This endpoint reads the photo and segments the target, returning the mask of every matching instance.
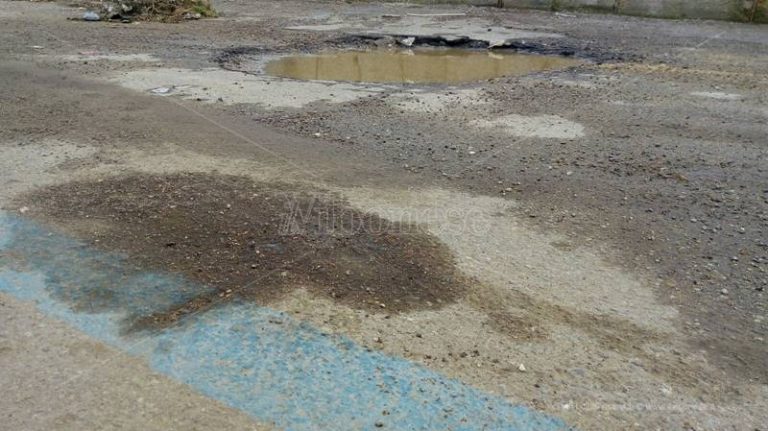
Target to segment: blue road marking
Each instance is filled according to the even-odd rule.
[[[327,334],[278,311],[248,303],[229,304],[189,318],[183,324],[154,333],[141,332],[125,334],[125,325],[133,318],[173,306],[208,289],[174,275],[145,271],[130,266],[118,255],[96,251],[75,240],[53,233],[34,223],[0,211],[0,290],[23,300],[34,301],[43,312],[66,322],[91,336],[132,354],[144,357],[154,370],[187,384],[204,394],[251,415],[258,420],[290,431],[387,429],[394,430],[561,430],[570,428],[561,420],[488,394],[411,362],[366,349],[342,336]]]

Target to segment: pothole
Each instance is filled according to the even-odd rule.
[[[448,83],[453,84],[480,81],[498,77],[523,75],[540,71],[562,69],[579,64],[578,60],[561,56],[553,56],[460,49],[441,49],[385,50],[372,50],[329,52],[312,55],[289,56],[270,61],[265,68],[265,72],[270,75],[301,80],[344,81],[379,83]]]
[[[139,329],[167,326],[192,313],[234,300],[251,300],[264,305],[299,287],[355,308],[373,312],[394,313],[416,309],[439,308],[454,301],[466,291],[467,280],[454,265],[454,258],[447,246],[416,225],[394,222],[352,208],[346,201],[331,193],[282,184],[255,183],[244,177],[197,174],[179,174],[167,176],[131,176],[92,182],[77,182],[45,188],[21,200],[31,208],[26,215],[61,226],[68,232],[107,252],[118,252],[143,271],[168,271],[182,275],[206,287],[195,290],[186,283],[161,289],[186,289],[183,295],[163,291],[162,296],[185,298],[172,304],[126,293],[129,288],[115,280],[94,279],[93,285],[70,286],[58,295],[72,302],[74,308],[88,310],[117,308],[131,314],[129,328]]]

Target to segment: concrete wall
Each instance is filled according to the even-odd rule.
[[[505,7],[512,8],[527,8],[549,10],[577,10],[624,14],[629,15],[679,19],[682,18],[748,21],[754,1],[758,1],[759,6],[755,18],[756,22],[768,22],[768,0],[504,0]],[[423,3],[465,3],[479,5],[495,5],[497,0],[414,0]]]
[[[747,21],[754,1],[761,0],[505,0],[505,7],[518,7],[557,10],[589,10],[632,15],[668,18],[690,18]],[[768,7],[768,1],[764,1],[758,8],[755,21],[766,22]]]

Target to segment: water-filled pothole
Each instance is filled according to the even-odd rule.
[[[522,75],[539,71],[561,69],[580,63],[576,59],[559,56],[550,56],[514,53],[505,53],[459,49],[420,49],[418,50],[384,50],[331,52],[314,55],[292,56],[277,59],[267,64],[265,70],[269,75],[305,80],[349,81],[391,83],[458,83],[478,81],[497,77]]]

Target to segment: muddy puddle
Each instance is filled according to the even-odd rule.
[[[540,71],[561,69],[578,64],[578,60],[560,56],[550,56],[530,54],[506,53],[461,49],[415,49],[413,50],[380,50],[329,52],[316,55],[292,56],[274,60],[266,65],[265,72],[274,76],[305,80],[348,81],[379,83],[462,83],[480,81],[498,77],[523,75]]]
[[[191,297],[186,291],[184,301],[143,311],[132,317],[134,327],[143,329],[167,326],[191,313],[233,300],[251,300],[266,305],[293,289],[301,288],[355,308],[382,313],[394,313],[416,309],[440,308],[462,296],[468,281],[455,269],[453,256],[445,245],[416,225],[392,222],[352,208],[336,195],[287,185],[256,183],[242,177],[186,174],[169,176],[132,176],[95,182],[78,182],[42,189],[22,199],[34,218],[53,224],[104,251],[121,253],[134,267],[149,271],[169,271],[207,286]],[[93,304],[96,296],[101,309],[110,308],[110,300],[123,286],[105,283],[100,287],[62,294],[71,302]],[[125,311],[131,307],[116,300],[113,307]]]

